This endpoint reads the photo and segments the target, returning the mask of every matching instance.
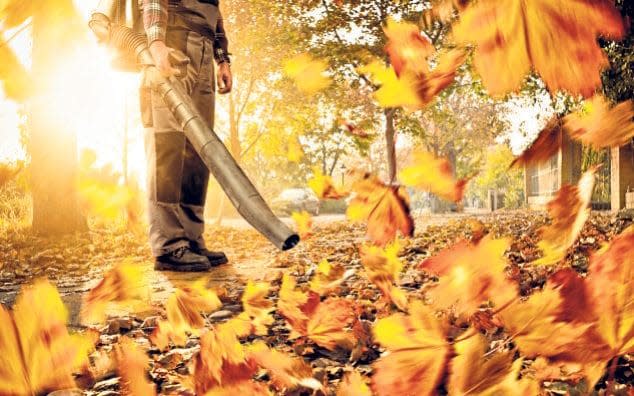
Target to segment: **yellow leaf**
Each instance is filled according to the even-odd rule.
[[[117,303],[124,304],[135,299],[140,299],[147,296],[148,289],[145,285],[140,265],[128,261],[124,261],[107,272],[102,280],[84,296],[81,312],[82,323],[93,323],[102,322],[105,318],[105,311],[109,303]]]
[[[463,179],[458,181],[454,181],[453,170],[450,163],[445,159],[437,158],[432,154],[420,151],[414,154],[413,164],[400,172],[399,178],[403,184],[410,187],[414,187],[431,192],[447,200],[458,203],[462,200],[466,185],[469,179]]]
[[[297,231],[302,239],[307,238],[312,235],[312,218],[310,214],[305,211],[300,212],[292,212],[291,216],[297,227]]]
[[[138,347],[136,343],[129,338],[124,337],[115,348],[118,366],[117,370],[121,378],[120,383],[121,391],[123,395],[135,396],[148,395],[156,395],[155,385],[149,382],[146,378],[146,371],[148,367],[148,356]]]
[[[241,300],[242,302],[244,313],[249,319],[254,328],[254,334],[259,335],[266,335],[268,332],[268,327],[272,324],[274,320],[270,313],[274,310],[273,303],[266,298],[270,291],[270,284],[266,282],[260,282],[256,283],[250,280],[249,280],[245,289]]]
[[[326,88],[331,84],[330,78],[325,75],[328,66],[326,62],[319,60],[315,60],[310,54],[301,54],[287,61],[284,66],[284,71],[287,76],[293,79],[299,89],[308,94],[313,94]]]
[[[359,68],[359,72],[368,76],[376,84],[381,87],[375,91],[374,96],[379,105],[385,108],[402,107],[408,110],[414,110],[422,108],[425,104],[418,95],[417,88],[417,80],[415,75],[411,72],[405,71],[399,77],[393,67],[384,65],[381,61],[376,61],[368,65]]]
[[[436,393],[436,388],[441,380],[451,353],[451,349],[445,338],[446,334],[445,328],[434,316],[433,312],[419,301],[414,301],[410,306],[410,315],[399,313],[378,321],[373,330],[376,341],[387,349],[388,353],[382,356],[378,361],[373,364],[372,388],[377,396],[388,395],[432,395]]]
[[[416,24],[405,22],[399,22],[389,17],[384,31],[389,43],[386,45],[386,51],[390,58],[390,62],[398,76],[404,70],[408,70],[415,73],[425,73],[429,71],[428,63],[428,57],[434,53],[435,51],[430,39],[424,34]]]
[[[359,373],[355,371],[349,373],[344,377],[342,382],[337,391],[336,396],[373,396],[370,388]]]
[[[94,346],[94,340],[87,336],[69,334],[66,325],[68,314],[56,289],[46,281],[40,280],[30,287],[26,288],[18,298],[11,314],[0,305],[0,394],[35,394],[76,387],[72,374],[87,362],[88,353]]]
[[[340,191],[335,187],[331,177],[323,174],[319,168],[313,168],[313,176],[308,182],[309,187],[311,188],[320,199],[340,199],[346,197],[349,193],[344,191]]]
[[[313,371],[310,365],[301,358],[293,357],[286,354],[270,348],[260,341],[250,346],[247,352],[250,358],[254,360],[257,365],[267,371],[271,377],[271,381],[278,390],[290,390],[299,387],[309,388],[315,390],[322,390],[322,384],[313,377]]]
[[[346,271],[343,265],[337,264],[332,265],[324,258],[318,265],[315,273],[310,283],[310,289],[321,295],[327,294],[338,286],[355,271],[352,270]]]
[[[397,286],[403,266],[398,256],[400,248],[399,242],[394,242],[384,249],[376,246],[367,245],[361,246],[360,251],[361,261],[367,273],[368,277],[383,293],[388,299],[398,307],[403,310],[407,310],[407,296]]]

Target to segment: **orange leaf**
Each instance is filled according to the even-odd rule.
[[[400,172],[399,178],[403,184],[410,187],[414,187],[431,192],[443,198],[453,202],[460,202],[463,197],[465,188],[469,179],[464,179],[457,181],[454,180],[453,171],[452,167],[448,160],[442,158],[438,158],[427,152],[420,151],[414,154],[413,164]]]
[[[251,346],[248,351],[248,355],[260,367],[266,370],[271,377],[273,385],[279,390],[290,390],[299,387],[309,388],[315,390],[322,390],[322,384],[313,377],[313,371],[310,365],[301,358],[293,357],[278,351],[269,348],[262,342],[258,342]]]
[[[362,178],[356,181],[353,186],[355,195],[349,204],[347,211],[348,219],[367,222],[367,234],[377,244],[384,245],[395,239],[398,231],[405,236],[412,236],[414,232],[414,222],[410,214],[409,197],[404,187],[390,186],[383,183],[376,177],[366,173]]]
[[[473,245],[465,241],[460,242],[452,247],[443,251],[439,254],[422,262],[419,268],[427,270],[440,276],[439,282],[429,293],[435,306],[444,309],[454,305],[458,312],[470,315],[476,312],[480,305],[488,301],[493,301],[499,307],[503,306],[517,298],[518,289],[505,275],[506,260],[504,256],[505,251],[510,247],[510,241],[506,239],[495,240],[488,236]]]
[[[330,298],[321,302],[318,294],[311,291],[305,293],[295,290],[296,280],[289,275],[285,274],[280,288],[278,304],[278,311],[286,320],[292,331],[288,338],[293,339],[301,336],[309,338],[320,346],[332,350],[338,346],[350,349],[354,343],[354,336],[349,328],[356,319],[353,301],[336,298]]]
[[[364,130],[353,124],[349,122],[345,121],[341,123],[341,124],[349,134],[364,139],[366,139],[374,137],[374,135],[370,134]]]
[[[532,144],[518,157],[512,162],[510,167],[520,167],[528,165],[536,165],[548,161],[556,154],[563,144],[562,135],[562,120],[557,117],[553,117],[540,132],[538,136]]]
[[[611,349],[613,355],[608,358],[634,352],[634,228],[631,227],[620,235],[613,239],[607,247],[591,257],[589,267],[589,274],[586,281],[589,283],[593,300],[597,302],[596,313],[598,317],[597,329],[603,340]]]
[[[122,303],[129,302],[130,300],[143,298],[147,292],[147,288],[144,283],[141,268],[138,264],[128,262],[124,262],[117,265],[105,274],[102,280],[84,296],[81,312],[82,323],[91,323],[100,322],[105,319],[105,312],[106,308],[109,303]]]
[[[405,22],[399,22],[389,17],[384,31],[388,41],[385,49],[389,57],[397,76],[401,75],[402,71],[406,69],[415,73],[425,73],[429,71],[427,60],[435,51],[430,39],[424,34],[416,24]]]
[[[608,65],[607,57],[597,43],[597,36],[619,39],[624,35],[624,29],[621,16],[610,0],[535,0],[531,1],[517,0],[482,0],[474,3],[461,13],[459,22],[453,29],[454,37],[459,44],[473,43],[477,45],[474,62],[484,84],[492,95],[502,95],[519,89],[526,75],[533,69],[540,75],[552,93],[563,89],[574,95],[591,96],[601,84],[600,74],[602,69]]]
[[[358,372],[354,371],[349,373],[344,377],[342,382],[337,391],[336,396],[373,396],[370,388],[367,384],[362,376]]]
[[[273,318],[270,314],[274,309],[273,303],[266,298],[270,291],[270,285],[265,282],[254,283],[253,281],[249,280],[245,289],[241,300],[242,302],[244,313],[254,328],[254,334],[259,335],[266,335],[268,332],[268,328],[273,322]]]
[[[406,294],[397,286],[403,266],[398,256],[400,248],[399,243],[395,242],[383,249],[379,247],[369,245],[361,246],[360,251],[361,261],[367,273],[368,277],[383,293],[389,300],[402,310],[406,310],[408,302]]]
[[[373,364],[372,388],[378,396],[387,395],[433,395],[446,370],[446,366],[450,357],[451,349],[445,338],[446,334],[446,329],[434,316],[433,312],[419,301],[415,301],[410,305],[410,315],[399,313],[378,321],[373,330],[376,341],[388,350],[389,354],[384,355]]]
[[[166,341],[170,340],[178,346],[187,341],[186,332],[195,331],[204,327],[205,322],[200,312],[203,311],[208,313],[216,310],[222,306],[222,304],[214,291],[205,288],[205,280],[201,280],[192,285],[177,289],[175,293],[170,296],[166,304],[167,317],[167,321],[161,321],[149,339],[160,349],[164,349],[167,345]]]
[[[121,378],[120,383],[122,394],[135,396],[146,395],[156,395],[155,385],[149,382],[146,377],[146,370],[148,367],[148,357],[130,338],[124,337],[115,348],[118,366],[117,370]]]
[[[547,204],[547,209],[552,221],[550,225],[541,227],[539,231],[542,239],[537,246],[544,251],[544,256],[533,263],[537,265],[546,265],[555,264],[565,257],[567,249],[572,245],[581,231],[590,213],[589,205],[592,197],[595,179],[595,169],[591,169],[583,174],[577,186],[565,185],[559,190],[555,198]]]
[[[38,394],[76,387],[72,374],[83,365],[87,364],[88,353],[94,346],[94,340],[87,336],[69,334],[66,325],[68,314],[55,287],[46,281],[40,279],[32,286],[24,289],[18,297],[11,313],[0,306],[0,394],[5,395]]]
[[[580,111],[570,114],[565,117],[565,126],[567,131],[572,138],[580,141],[585,145],[589,145],[597,149],[608,147],[619,147],[629,142],[634,135],[634,101],[628,100],[611,107],[607,100],[599,95],[595,95],[590,101],[586,102]]]
[[[575,325],[558,321],[562,306],[562,299],[557,290],[546,289],[538,293],[534,293],[526,302],[516,301],[508,307],[500,312],[505,327],[518,347],[522,355],[528,357],[540,356],[549,357],[563,355],[579,348],[578,342],[589,327],[588,325]]]
[[[312,224],[313,224],[311,215],[306,211],[300,212],[292,212],[291,216],[297,227],[297,231],[302,239],[308,238],[312,233]]]
[[[438,64],[431,72],[417,75],[417,92],[420,99],[424,105],[428,104],[443,90],[453,83],[459,66],[464,63],[466,56],[464,51],[454,49],[441,53],[437,60]]]
[[[523,361],[519,358],[514,365],[513,360],[514,351],[497,353],[487,358],[488,341],[483,335],[477,335],[455,344],[457,356],[451,360],[451,374],[448,384],[449,394],[462,395],[474,394],[481,395],[508,394],[530,396],[539,394],[539,384],[529,379],[517,380],[519,372]]]
[[[233,326],[228,322],[216,326],[210,331],[203,334],[200,339],[200,352],[195,358],[193,380],[196,394],[203,395],[214,389],[235,386],[247,386],[257,369],[257,365],[253,360],[248,358],[247,353],[240,342]]]
[[[337,264],[332,265],[324,258],[318,265],[315,273],[310,283],[310,289],[315,292],[323,296],[337,287],[346,279],[354,273],[354,270],[350,270],[346,271],[343,265]]]

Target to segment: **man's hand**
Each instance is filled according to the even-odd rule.
[[[158,40],[154,40],[150,45],[149,49],[154,60],[156,66],[160,72],[164,77],[170,77],[177,74],[178,70],[172,67],[169,59],[169,55],[172,50],[168,47],[167,47],[164,41]]]
[[[217,75],[218,87],[218,92],[221,94],[226,94],[231,92],[232,86],[232,75],[230,67],[230,63],[224,62],[218,65]]]

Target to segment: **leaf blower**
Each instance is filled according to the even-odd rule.
[[[218,182],[232,203],[243,218],[281,250],[288,250],[299,244],[300,237],[275,216],[259,193],[213,130],[208,127],[189,97],[181,87],[181,83],[174,77],[166,78],[158,72],[148,48],[146,37],[135,29],[125,26],[125,18],[126,0],[102,0],[97,10],[93,13],[89,26],[100,42],[104,43],[115,49],[127,62],[119,60],[118,64],[134,64],[137,71],[144,70],[146,80],[161,97],[182,128],[186,137]],[[136,9],[137,17],[139,10],[137,0],[132,0],[133,19]]]

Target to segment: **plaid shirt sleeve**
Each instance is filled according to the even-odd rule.
[[[223,19],[221,14],[219,14],[217,24],[215,35],[214,44],[214,57],[217,63],[220,64],[225,62],[230,63],[228,48],[228,40],[225,32]]]
[[[168,18],[168,0],[143,0],[143,21],[149,44],[156,40],[165,41]]]

